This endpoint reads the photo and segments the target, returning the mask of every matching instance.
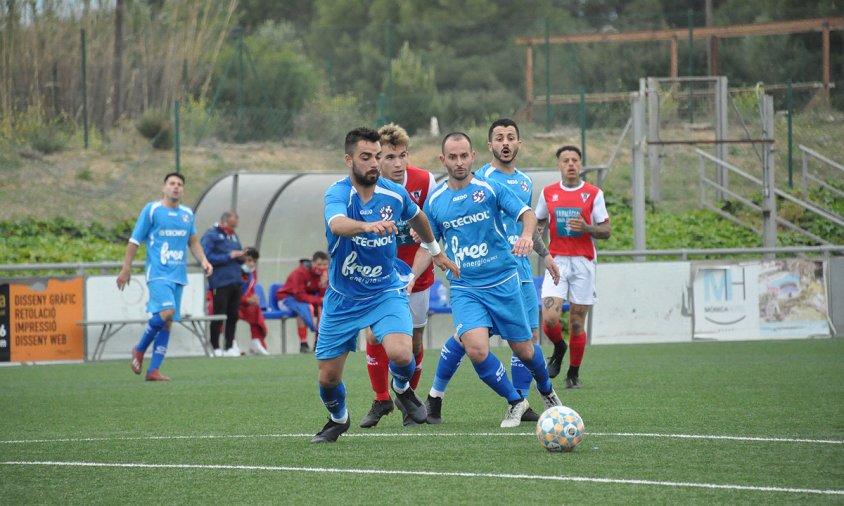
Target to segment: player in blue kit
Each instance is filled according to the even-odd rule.
[[[451,302],[456,336],[449,339],[442,351],[432,392],[440,391],[441,367],[456,369],[464,353],[468,355],[480,378],[497,393],[508,401],[509,406],[500,427],[515,427],[521,423],[521,417],[529,406],[527,400],[513,387],[503,365],[494,354],[489,353],[489,337],[491,332],[502,336],[536,381],[538,390],[547,408],[561,404],[551,384],[541,349],[531,341],[531,329],[526,317],[516,256],[525,256],[532,249],[536,218],[530,208],[499,183],[474,177],[470,170],[475,157],[469,137],[460,131],[444,136],[440,158],[450,177],[435,189],[424,205],[436,239],[443,239],[447,254],[461,270],[460,279],[449,276]],[[502,211],[521,222],[523,229],[515,244],[511,246],[501,218]],[[440,423],[442,396],[430,395],[428,399],[429,423]],[[414,272],[421,272],[430,262],[423,253],[418,251],[413,268]]]
[[[488,129],[488,148],[493,156],[493,160],[476,171],[475,175],[483,179],[496,181],[512,192],[527,206],[532,206],[533,181],[529,176],[516,168],[515,162],[521,143],[518,125],[511,119],[503,118],[494,121]],[[528,256],[516,257],[521,285],[521,291],[529,324],[532,332],[532,342],[539,343],[539,303],[533,278],[533,273]],[[514,353],[511,359],[511,374],[514,387],[527,399],[533,377]],[[553,279],[559,279],[559,270],[552,258],[548,256],[548,250],[537,229],[533,237],[534,251],[542,258]],[[503,211],[501,215],[504,224],[508,240],[513,247],[522,233],[522,224]],[[522,421],[537,421],[539,416],[532,408],[528,408],[522,416]]]
[[[191,209],[180,204],[184,191],[185,178],[179,173],[170,173],[165,176],[163,190],[164,196],[161,200],[148,203],[141,211],[128,244],[122,268],[116,280],[118,289],[122,290],[130,282],[131,265],[142,242],[146,242],[146,279],[150,295],[146,311],[152,314],[140,341],[132,350],[131,370],[136,374],[141,374],[144,355],[150,344],[154,344],[152,357],[145,379],[149,381],[169,381],[169,377],[160,374],[160,368],[166,354],[172,322],[180,320],[180,307],[183,288],[187,283],[187,254],[188,248],[200,263],[207,276],[214,270],[207,260],[197,237],[193,213]]]
[[[402,186],[379,176],[380,136],[377,131],[362,127],[351,131],[346,135],[344,161],[349,170],[349,176],[335,183],[326,191],[324,214],[330,261],[329,283],[323,303],[323,311],[315,353],[318,363],[320,396],[330,414],[328,422],[312,439],[313,443],[333,442],[350,427],[350,420],[342,375],[348,352],[356,350],[359,329],[369,327],[389,356],[393,388],[399,409],[417,423],[424,423],[427,416],[426,408],[410,386],[409,381],[415,369],[415,362],[412,350],[412,324],[406,288],[411,278],[411,268],[397,258],[396,221],[407,221],[428,248],[429,256],[441,270],[447,269],[459,277],[459,269],[439,248],[427,219]]]

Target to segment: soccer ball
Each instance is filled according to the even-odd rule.
[[[556,406],[550,408],[541,414],[537,422],[536,435],[540,443],[546,450],[554,452],[569,452],[573,450],[582,442],[584,434],[584,424],[579,414],[571,408],[564,406]]]

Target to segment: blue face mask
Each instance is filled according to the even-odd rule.
[[[242,264],[241,267],[242,271],[245,273],[249,274],[253,272],[254,270],[255,269],[247,264]]]

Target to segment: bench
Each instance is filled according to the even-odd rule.
[[[97,342],[93,354],[90,356],[92,361],[101,359],[107,341],[127,325],[146,325],[149,319],[123,319],[121,320],[82,320],[77,322],[78,325],[88,327],[101,327]],[[196,316],[188,315],[184,315],[178,323],[191,332],[199,340],[207,357],[211,355],[208,341],[206,337],[207,328],[210,323],[216,321],[224,321],[228,318],[224,315],[200,315]]]
[[[284,285],[280,283],[274,283],[269,286],[269,297],[265,294],[263,286],[257,282],[254,287],[255,294],[258,296],[261,309],[265,320],[280,320],[281,340],[281,350],[284,355],[287,349],[286,342],[286,330],[285,321],[290,318],[295,318],[296,314],[292,311],[286,308],[280,309],[278,304],[277,293],[278,289]]]

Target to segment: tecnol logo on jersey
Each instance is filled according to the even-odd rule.
[[[163,229],[158,232],[158,236],[169,237],[183,237],[187,235],[187,230],[181,230]]]
[[[452,220],[447,220],[442,223],[444,229],[455,228],[483,221],[490,219],[489,211],[483,211],[465,216]]]
[[[393,235],[385,236],[386,237],[369,238],[362,236],[358,235],[351,238],[352,242],[361,246],[369,248],[374,248],[384,246],[393,243],[394,237]]]

